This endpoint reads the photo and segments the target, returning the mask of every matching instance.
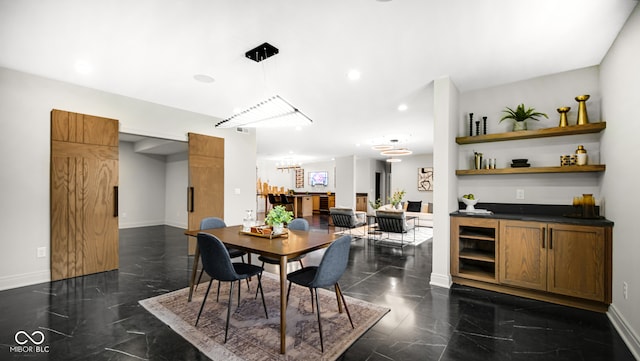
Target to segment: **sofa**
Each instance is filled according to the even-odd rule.
[[[407,217],[413,216],[418,217],[418,222],[415,224],[424,227],[433,227],[433,204],[425,202],[417,201],[407,201],[402,203],[400,210],[405,212]],[[390,204],[381,206],[377,210],[399,210]]]

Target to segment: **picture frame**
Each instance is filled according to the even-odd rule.
[[[421,168],[418,168],[418,191],[433,191],[433,168],[429,167],[430,168],[425,167]]]

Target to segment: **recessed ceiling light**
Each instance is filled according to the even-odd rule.
[[[401,104],[398,106],[398,110],[401,111],[406,111],[408,108],[409,107],[405,104]]]
[[[386,162],[392,163],[401,162],[402,160],[398,158],[389,158],[385,160],[387,161]]]
[[[88,62],[88,61],[80,59],[82,60],[77,60],[75,64],[75,70],[80,74],[86,75],[87,74],[91,73],[93,69],[92,65]]]
[[[360,71],[356,69],[353,69],[349,71],[347,75],[350,80],[359,80],[361,76],[361,72]]]
[[[210,83],[214,82],[214,78],[208,75],[204,74],[197,74],[192,77],[196,80],[196,81],[204,83]]]

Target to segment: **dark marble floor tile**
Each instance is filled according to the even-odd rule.
[[[415,247],[384,247],[363,239],[352,241],[348,267],[340,282],[343,292],[347,295],[390,307],[391,311],[347,350],[339,360],[403,360],[472,360],[634,360],[631,354],[605,315],[456,285],[449,289],[430,286],[432,244],[428,241]],[[120,270],[36,285],[0,292],[0,360],[23,359],[42,360],[207,360],[198,350],[139,305],[137,301],[187,286],[193,259],[187,256],[187,243],[182,229],[166,226],[154,226],[120,230]],[[19,330],[43,332],[50,352],[38,354],[18,354],[9,352],[10,346],[15,344],[14,337]],[[313,232],[328,232],[328,216],[309,217]],[[318,265],[324,251],[315,251],[303,259],[305,265]],[[278,265],[264,265],[267,272],[278,273]],[[300,267],[296,262],[286,266],[290,272]]]

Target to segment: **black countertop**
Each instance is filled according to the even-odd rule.
[[[604,218],[592,219],[588,219],[568,216],[577,212],[572,206],[556,205],[516,204],[492,203],[479,203],[475,205],[475,209],[486,209],[492,211],[494,214],[480,214],[468,213],[457,211],[450,214],[450,216],[495,219],[500,219],[543,222],[595,226],[613,227],[614,223]],[[459,203],[459,209],[465,210],[466,206],[463,203]],[[598,212],[598,206],[595,211]]]

